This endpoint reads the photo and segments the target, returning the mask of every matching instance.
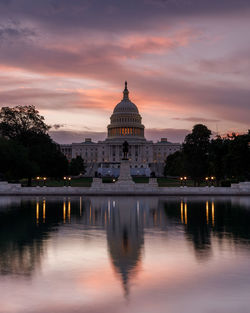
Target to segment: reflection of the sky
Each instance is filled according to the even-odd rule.
[[[250,198],[244,197],[226,198],[180,198],[170,197],[166,199],[153,197],[145,198],[120,197],[112,198],[55,197],[41,198],[7,198],[1,197],[0,202],[0,313],[89,312],[183,312],[187,313],[214,312],[248,312],[250,307],[249,291],[250,283],[250,267],[249,263],[250,249]]]

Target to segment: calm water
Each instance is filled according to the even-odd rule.
[[[141,313],[250,313],[250,198],[242,197],[228,198],[177,198],[139,198],[123,197],[105,198],[95,197],[91,198],[79,197],[16,198],[0,197],[0,313],[71,313],[75,312],[108,313],[132,312]]]

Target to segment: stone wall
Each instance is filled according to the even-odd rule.
[[[0,195],[145,195],[143,196],[152,195],[194,195],[198,196],[205,195],[224,195],[228,196],[239,195],[243,195],[250,196],[250,182],[242,183],[228,187],[158,187],[157,181],[155,178],[151,178],[148,184],[122,184],[117,182],[115,183],[102,183],[102,179],[94,178],[93,182],[91,187],[45,187],[23,187],[19,184],[9,184],[6,182],[0,182]]]

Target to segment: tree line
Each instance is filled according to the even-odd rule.
[[[50,177],[58,179],[66,175],[77,175],[84,171],[84,164],[82,158],[78,157],[69,162],[60,150],[60,146],[52,140],[48,133],[50,127],[44,122],[44,117],[40,115],[34,106],[17,106],[12,108],[8,107],[2,107],[0,111],[0,171],[1,179],[9,180],[18,180],[24,178],[28,178],[29,186],[31,183],[31,179],[37,176]]]
[[[225,137],[217,136],[211,139],[212,132],[204,124],[196,124],[193,128],[191,133],[187,135],[180,151],[175,152],[167,157],[164,172],[165,176],[185,176],[189,177],[193,180],[195,185],[200,185],[201,182],[205,180],[205,177],[215,177],[217,185],[230,183],[230,181],[242,181],[250,179],[250,130],[244,134],[238,135],[234,133]]]

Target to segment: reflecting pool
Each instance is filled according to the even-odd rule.
[[[107,313],[218,313],[250,313],[250,197],[142,197],[0,197],[0,313]]]

